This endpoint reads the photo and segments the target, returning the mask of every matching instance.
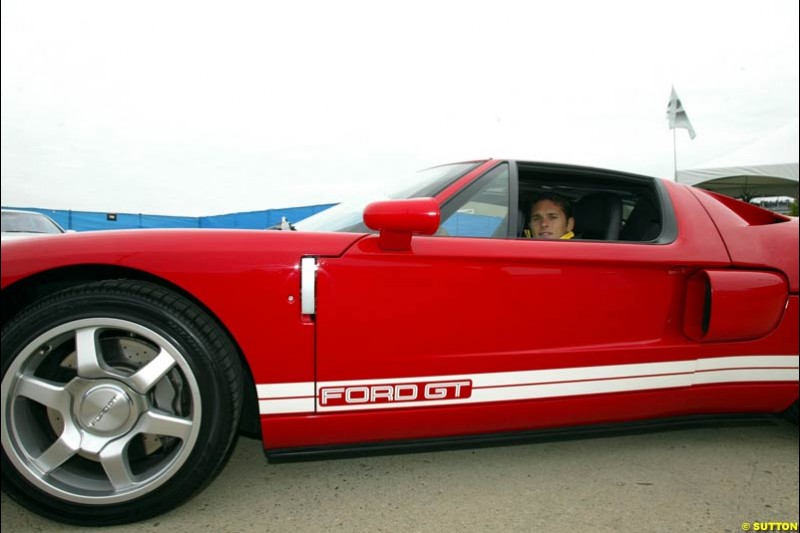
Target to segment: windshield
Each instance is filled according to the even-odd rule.
[[[417,172],[411,185],[406,185],[400,190],[386,194],[353,199],[346,201],[301,221],[295,224],[295,229],[303,231],[356,232],[369,231],[363,223],[362,217],[364,208],[371,202],[383,200],[427,197],[434,196],[443,190],[451,183],[479,165],[481,161],[461,163],[444,165],[430,168]]]
[[[54,222],[46,216],[36,213],[12,212],[3,211],[2,214],[2,232],[15,233],[35,233],[56,234],[63,233],[63,230]]]

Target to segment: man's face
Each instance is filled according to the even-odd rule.
[[[573,230],[574,224],[574,220],[571,216],[568,220],[565,213],[556,203],[549,199],[545,199],[534,204],[531,211],[531,221],[530,225],[534,238],[543,239],[558,239],[567,233]]]

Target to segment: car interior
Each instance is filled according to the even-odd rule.
[[[531,208],[537,197],[545,193],[557,193],[571,202],[575,221],[575,239],[591,240],[651,242],[657,240],[662,230],[661,211],[659,207],[658,194],[653,185],[653,181],[632,176],[609,174],[591,169],[576,169],[548,168],[542,165],[531,165],[519,164],[519,209],[517,237],[522,237],[524,228],[528,227]]]

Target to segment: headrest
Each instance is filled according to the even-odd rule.
[[[574,210],[576,236],[583,239],[618,240],[622,218],[622,203],[620,197],[612,193],[598,192],[586,195],[576,202]]]
[[[642,197],[637,203],[627,220],[624,227],[620,233],[620,239],[627,241],[650,241],[656,239],[661,232],[661,220],[660,211],[650,199]]]

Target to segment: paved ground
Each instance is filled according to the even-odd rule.
[[[798,427],[782,421],[775,426],[706,428],[629,436],[428,453],[270,465],[265,461],[258,441],[241,439],[229,465],[212,485],[188,503],[166,515],[134,525],[107,528],[114,532],[165,532],[316,531],[425,532],[448,531],[589,531],[595,532],[642,531],[742,532],[742,523],[765,522],[798,522]],[[42,519],[21,508],[2,494],[2,532],[81,530]]]

